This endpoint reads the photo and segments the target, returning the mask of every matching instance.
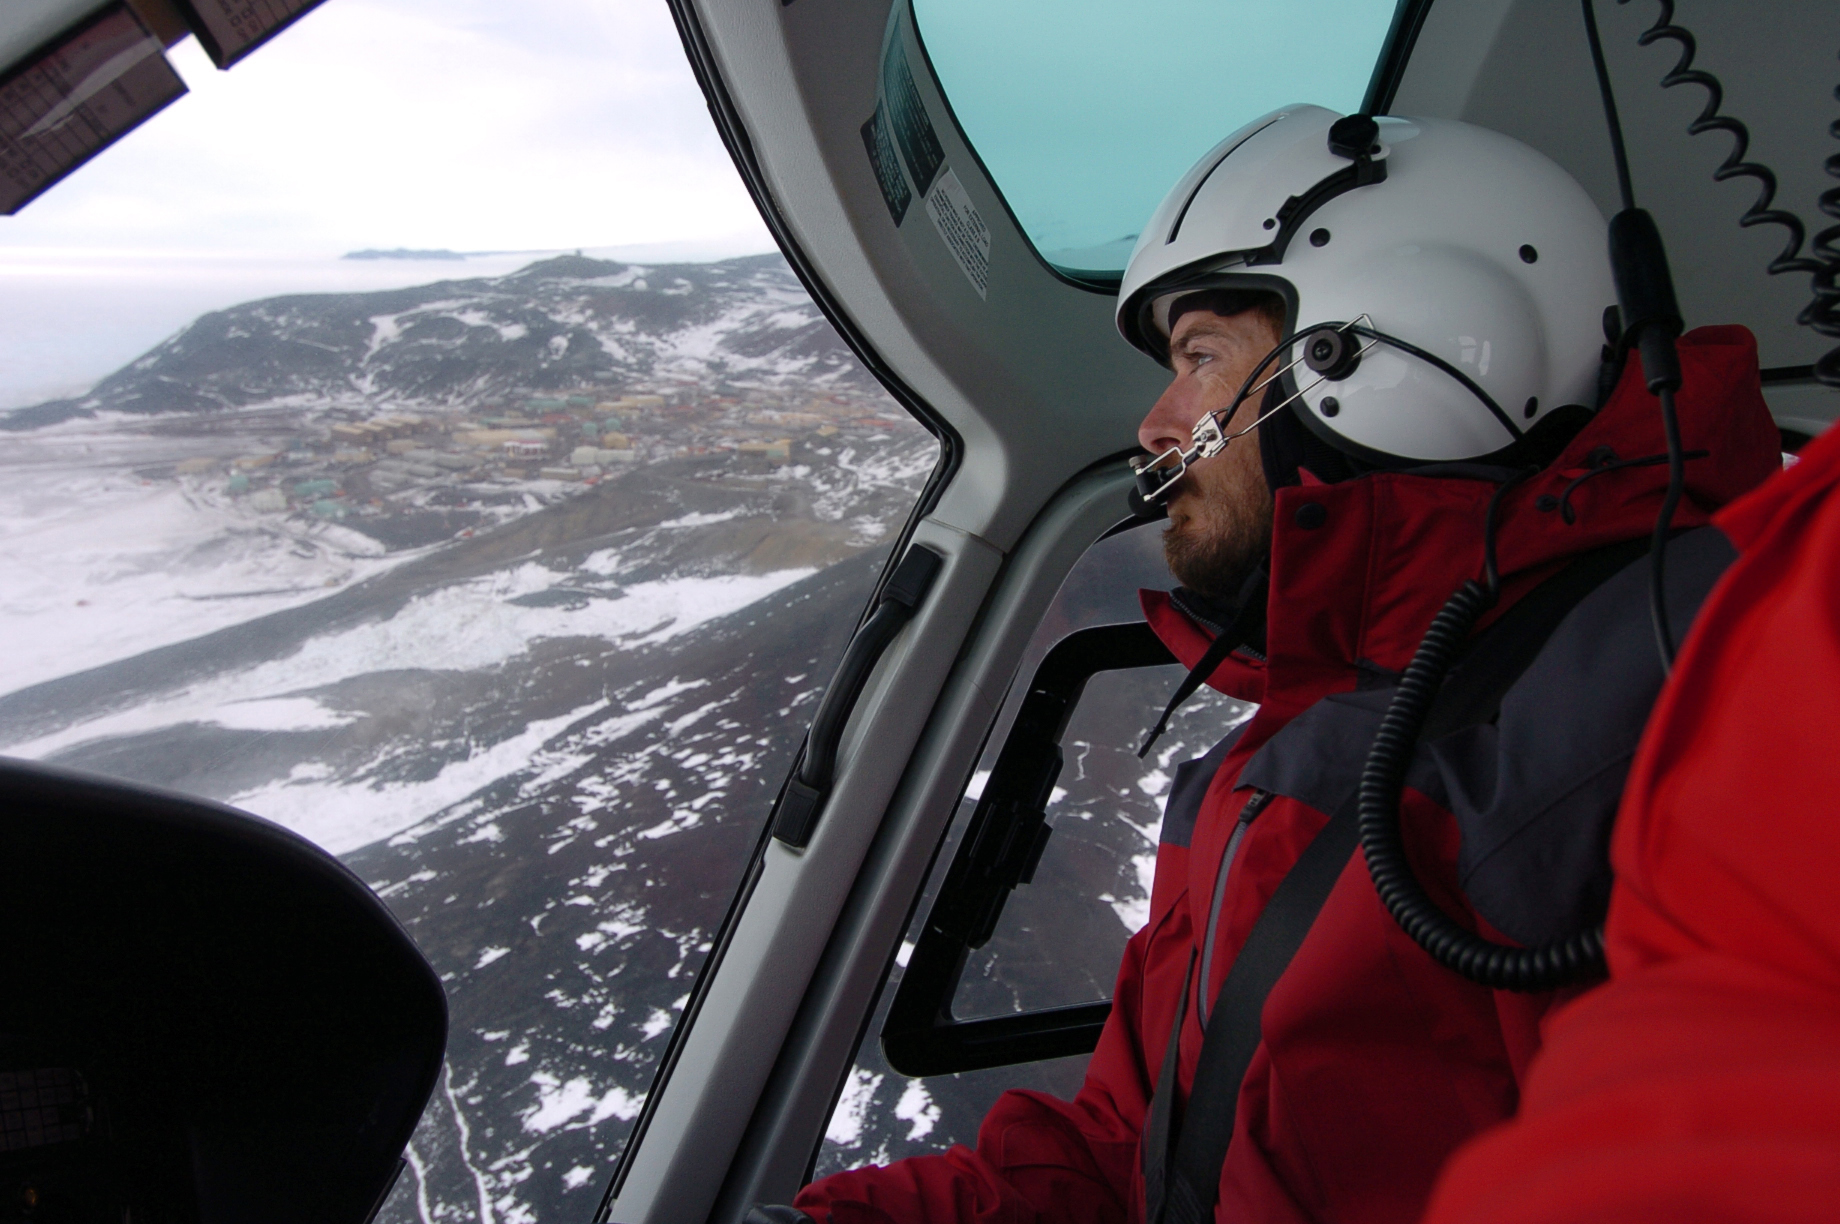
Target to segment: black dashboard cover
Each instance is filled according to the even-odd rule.
[[[39,765],[0,759],[0,1072],[73,1068],[88,1094],[81,1141],[0,1152],[0,1172],[25,1177],[23,1161],[49,1167],[80,1149],[85,1178],[139,1221],[364,1224],[399,1171],[400,1158],[441,1070],[447,1006],[439,979],[380,899],[336,859],[285,829],[220,804]]]

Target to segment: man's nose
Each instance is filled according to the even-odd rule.
[[[1189,387],[1179,378],[1174,379],[1152,407],[1140,425],[1138,439],[1141,446],[1152,454],[1161,454],[1173,446],[1185,449],[1191,444],[1192,428],[1200,413]]]

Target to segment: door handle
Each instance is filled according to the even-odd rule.
[[[836,757],[844,728],[873,668],[900,628],[913,616],[944,564],[942,555],[923,545],[912,545],[893,572],[873,613],[854,634],[841,662],[816,711],[800,763],[780,797],[772,822],[774,837],[792,848],[802,849],[809,844],[834,777]]]

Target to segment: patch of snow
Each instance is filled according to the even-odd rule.
[[[538,1071],[530,1080],[538,1089],[537,1105],[523,1114],[523,1124],[526,1131],[541,1132],[553,1130],[592,1108],[595,1102],[593,1086],[585,1077],[578,1077],[562,1082],[548,1072]]]
[[[910,1124],[907,1140],[911,1142],[928,1136],[942,1116],[942,1111],[932,1099],[923,1082],[918,1079],[910,1079],[893,1111],[895,1117]]]
[[[646,930],[648,925],[642,912],[627,906],[623,906],[616,909],[611,916],[598,922],[594,931],[587,932],[577,937],[576,944],[582,951],[592,953],[611,943],[615,943]]]
[[[627,1122],[636,1117],[643,1100],[616,1085],[597,1098],[593,1084],[585,1077],[577,1077],[561,1082],[549,1072],[539,1071],[530,1078],[538,1091],[538,1103],[522,1115],[524,1129],[529,1132],[542,1133],[555,1130],[580,1118],[577,1126],[591,1126],[611,1116]]]
[[[874,1096],[884,1079],[883,1075],[854,1067],[844,1087],[826,1129],[825,1137],[827,1142],[840,1147],[856,1147],[862,1142],[868,1112],[872,1105]]]
[[[756,575],[727,575],[705,578],[687,578],[640,584],[626,588],[626,598],[618,602],[636,601],[635,620],[641,615],[655,618],[653,631],[635,639],[635,644],[655,644],[683,634],[701,624],[734,612],[816,572],[816,568],[804,567]]]
[[[1166,793],[1172,782],[1172,776],[1160,769],[1152,769],[1137,779],[1136,785],[1144,794],[1153,798],[1161,796]]]
[[[1134,934],[1145,926],[1149,920],[1150,892],[1154,877],[1156,854],[1152,851],[1132,856],[1131,864],[1138,888],[1136,893],[1124,896],[1101,894],[1099,900],[1108,904],[1128,932]]]
[[[330,590],[363,580],[425,553],[419,549],[386,555],[374,539],[333,524],[311,526],[285,516],[256,512],[246,502],[187,483],[147,483],[127,469],[128,462],[176,461],[197,454],[197,441],[94,433],[8,439],[7,463],[0,465],[0,568],[8,577],[0,592],[0,621],[8,629],[0,653],[0,693],[13,691],[323,598]]]
[[[310,639],[293,655],[200,683],[175,696],[81,722],[44,736],[4,746],[13,755],[35,760],[81,742],[146,732],[183,723],[233,721],[238,714],[225,708],[309,690],[355,676],[398,669],[480,670],[507,661],[545,637],[590,636],[635,645],[652,645],[675,638],[708,621],[736,611],[816,572],[805,567],[760,574],[667,579],[628,586],[620,599],[592,600],[583,608],[525,606],[508,601],[553,586],[560,576],[532,563],[488,577],[444,587],[411,600],[389,619]],[[407,828],[431,813],[425,812],[390,829]]]
[[[670,735],[674,737],[726,703],[724,700],[707,704],[679,717],[666,724],[666,728]],[[697,762],[686,761],[685,764],[692,765]]]
[[[707,686],[709,681],[705,679],[686,681],[674,678],[665,684],[653,689],[639,698],[626,704],[628,711],[641,711],[649,709],[684,692]]]
[[[420,823],[480,788],[525,766],[534,752],[565,727],[606,706],[604,699],[554,718],[532,722],[519,734],[476,751],[465,760],[450,763],[431,779],[417,782],[381,783],[315,781],[304,784],[283,780],[236,795],[230,803],[294,830],[333,853],[345,853]]]
[[[363,360],[368,363],[383,346],[398,339],[401,333],[400,315],[381,315],[372,317],[368,320],[374,328]]]
[[[304,529],[306,534],[328,543],[345,555],[355,557],[382,557],[389,551],[381,542],[361,532],[330,522],[311,523]]]
[[[739,508],[728,511],[712,513],[694,512],[675,519],[660,522],[657,526],[661,528],[692,528],[706,526],[735,519],[741,517],[744,511]]]
[[[354,719],[328,709],[312,698],[300,697],[278,697],[227,703],[218,707],[211,713],[209,721],[230,729],[272,732],[301,731],[344,726]]]

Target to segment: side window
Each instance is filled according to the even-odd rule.
[[[32,326],[0,341],[0,465],[0,753],[191,792],[278,822],[333,852],[382,896],[441,974],[451,1008],[447,1065],[381,1221],[586,1220],[593,1215],[823,689],[939,454],[934,438],[890,399],[832,331],[766,235],[713,130],[666,11],[586,15],[577,4],[462,8],[384,1],[318,10],[221,76],[190,41],[170,53],[195,90],[7,222],[11,301]],[[299,107],[302,87],[344,70],[331,109]],[[576,245],[672,238],[664,252]]]
[[[977,1125],[996,1096],[1010,1088],[1032,1088],[1067,1097],[1076,1092],[1128,938],[1145,922],[1163,804],[1177,763],[1202,754],[1253,710],[1205,687],[1185,705],[1145,760],[1136,751],[1184,674],[1144,629],[1101,629],[1142,621],[1136,590],[1169,586],[1156,524],[1104,539],[1089,549],[1064,582],[1035,637],[885,986],[818,1155],[814,1176],[975,1142]],[[1039,834],[1026,809],[1005,834],[1014,846],[1006,856],[985,824],[995,818],[986,788],[1002,784],[1004,755],[1026,738],[1028,692],[1055,666],[1058,658],[1079,660],[1076,672],[1106,662],[1086,683],[1059,739],[1061,767],[1039,810],[1050,833]],[[955,981],[927,949],[952,950],[929,926],[988,936],[970,950]],[[939,1035],[934,1010],[916,1004],[949,998],[949,1016],[978,1034],[969,1042]],[[976,902],[959,904],[973,862],[1004,864]],[[988,908],[1000,894],[1001,910],[992,924]],[[932,1033],[912,1036],[916,1020]]]

